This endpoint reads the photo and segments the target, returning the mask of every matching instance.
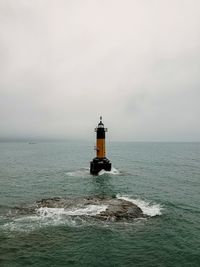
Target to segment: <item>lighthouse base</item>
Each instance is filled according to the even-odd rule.
[[[93,159],[90,163],[90,173],[94,175],[97,175],[101,170],[110,171],[111,171],[111,161],[110,163],[109,159],[105,158],[97,158],[97,157]]]

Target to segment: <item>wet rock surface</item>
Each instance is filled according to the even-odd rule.
[[[28,215],[34,215],[38,216],[40,213],[39,211],[44,207],[44,211],[43,215],[48,214],[48,209],[50,209],[50,212],[54,212],[51,209],[64,209],[60,212],[66,216],[79,217],[83,217],[86,219],[92,218],[104,221],[109,221],[113,222],[118,221],[129,221],[137,218],[141,218],[146,217],[140,208],[132,202],[114,197],[100,196],[92,196],[90,197],[66,198],[57,197],[44,199],[37,201],[33,204],[24,205],[10,209],[8,213],[7,212],[7,217],[19,216]]]
[[[142,210],[136,205],[134,203],[121,199],[114,198],[110,197],[100,197],[94,196],[92,197],[72,199],[56,198],[42,199],[41,201],[37,202],[36,203],[38,208],[44,207],[51,208],[62,208],[66,209],[81,208],[86,208],[91,205],[104,205],[106,206],[105,210],[95,215],[91,215],[94,217],[101,220],[118,221],[124,221],[144,217]]]
[[[139,207],[132,203],[124,200],[116,199],[117,200],[112,200],[108,201],[108,205],[107,209],[99,214],[96,215],[97,218],[104,220],[118,221],[139,218],[143,217],[143,213],[141,209]]]

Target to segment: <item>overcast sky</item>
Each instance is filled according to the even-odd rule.
[[[94,137],[94,128],[102,114],[105,125],[109,130],[109,141],[200,141],[200,0],[194,0],[51,0],[0,0],[0,138],[16,138],[20,137],[39,138],[76,138],[89,140]]]

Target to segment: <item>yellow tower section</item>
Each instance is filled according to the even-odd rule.
[[[100,159],[103,158],[107,157],[106,156],[105,138],[105,132],[107,132],[107,128],[104,128],[104,124],[102,122],[102,117],[100,117],[100,121],[97,128],[95,129],[96,135],[96,157]]]
[[[96,155],[98,158],[102,158],[106,157],[105,143],[105,139],[97,139],[96,142]]]

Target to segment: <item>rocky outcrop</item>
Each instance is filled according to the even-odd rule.
[[[135,219],[144,217],[142,210],[136,205],[133,203],[122,199],[118,199],[114,197],[107,197],[91,196],[93,197],[79,198],[74,199],[56,198],[42,199],[42,200],[36,203],[38,208],[44,207],[51,208],[64,208],[68,210],[68,209],[83,208],[83,209],[88,207],[91,205],[103,205],[106,207],[105,210],[91,216],[98,219],[106,221],[123,221]]]
[[[139,218],[143,217],[143,213],[141,209],[136,205],[128,201],[119,199],[109,199],[111,200],[107,201],[108,206],[107,209],[99,214],[96,215],[96,217],[102,220],[119,221],[123,221],[132,219]]]
[[[121,199],[115,197],[101,196],[93,196],[89,197],[67,198],[54,197],[54,198],[43,199],[32,204],[24,205],[10,209],[7,215],[8,217],[26,215],[34,214],[39,217],[41,211],[44,217],[49,212],[53,214],[55,210],[48,210],[48,208],[53,209],[62,209],[59,216],[81,217],[87,220],[93,218],[98,220],[115,222],[116,221],[129,221],[134,219],[139,218],[145,217],[142,211],[138,206],[131,202]]]

